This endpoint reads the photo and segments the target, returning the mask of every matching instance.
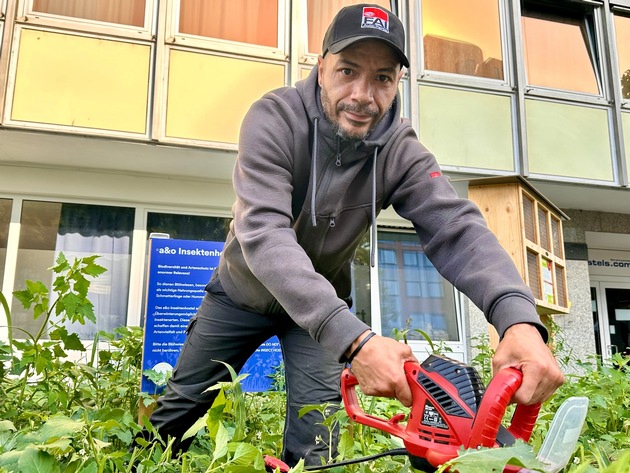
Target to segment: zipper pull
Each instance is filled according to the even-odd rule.
[[[335,165],[339,167],[340,166],[342,165],[341,158],[342,157],[340,152],[339,151],[336,155],[336,160]]]
[[[335,221],[335,217],[330,217],[329,222],[329,226],[332,228],[334,228],[336,224]]]

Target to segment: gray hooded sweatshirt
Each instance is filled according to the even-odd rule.
[[[242,124],[233,181],[236,197],[230,229],[219,266],[213,277],[218,277],[225,292],[239,306],[265,314],[287,313],[293,320],[340,360],[353,341],[369,327],[351,312],[348,305],[351,291],[350,266],[357,247],[380,210],[392,206],[399,215],[412,223],[425,253],[440,273],[479,307],[501,336],[510,325],[526,322],[536,325],[545,339],[547,334],[536,312],[533,296],[510,258],[487,227],[479,210],[471,201],[459,198],[432,155],[419,141],[409,122],[400,118],[400,100],[398,96],[390,111],[363,142],[348,142],[340,139],[322,111],[316,66],[308,77],[293,87],[284,87],[268,93],[252,105]]]

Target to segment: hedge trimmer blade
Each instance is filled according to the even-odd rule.
[[[584,397],[571,397],[564,401],[558,410],[553,419],[548,432],[536,458],[543,463],[545,471],[549,473],[556,473],[566,466],[575,450],[587,414],[588,404],[588,398]]]

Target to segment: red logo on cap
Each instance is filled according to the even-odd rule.
[[[364,7],[363,10],[362,22],[361,27],[364,28],[375,28],[383,31],[389,33],[389,16],[387,12],[379,8],[371,7]]]

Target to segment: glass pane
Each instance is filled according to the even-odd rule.
[[[459,341],[453,288],[437,271],[425,255],[415,234],[387,232],[379,231],[378,251],[382,333],[387,336],[392,334],[394,329],[421,329],[435,341]],[[410,339],[424,339],[421,335],[412,331],[408,334]]]
[[[526,10],[523,14],[522,21],[524,52],[526,71],[529,85],[594,94],[598,94],[599,90],[592,58],[590,52],[590,44],[587,34],[586,18],[574,18],[546,13],[530,12]]]
[[[76,258],[99,255],[96,262],[108,270],[92,282],[88,296],[94,307],[97,323],[75,324],[67,325],[69,331],[76,333],[83,339],[93,339],[97,330],[111,331],[116,327],[126,325],[131,257],[131,240],[135,209],[103,206],[33,201],[25,201],[22,208],[19,247],[17,258],[16,289],[23,289],[25,280],[41,281],[48,285],[52,283],[52,275],[48,269],[53,265],[60,251],[71,263]],[[33,334],[41,328],[42,318],[34,320],[31,312],[24,310],[18,300],[14,299],[12,313],[15,327],[14,336],[20,338],[20,328]]]
[[[531,99],[525,101],[529,166],[530,173],[583,178],[583,179],[612,181],[614,177],[613,172],[613,157],[609,131],[609,118],[607,110],[603,109],[557,103]]]
[[[178,214],[156,213],[149,213],[147,220],[147,230],[148,234],[155,233],[161,233],[168,234],[170,238],[175,239],[224,242],[229,230],[229,224],[231,219],[218,217],[199,216]]]
[[[1,290],[5,267],[5,263],[7,251],[8,235],[10,222],[12,203],[11,199],[0,199],[0,288]]]
[[[514,150],[512,100],[506,96],[422,85],[418,87],[419,92],[418,101],[420,139],[437,157],[441,165],[499,170],[513,172],[515,168]]]
[[[308,28],[307,51],[311,54],[321,54],[321,47],[326,30],[338,11],[345,6],[363,3],[366,2],[359,0],[307,0],[308,7],[307,16]],[[378,5],[391,11],[391,2],[388,0],[375,0],[368,3]]]
[[[424,68],[431,70],[503,80],[504,76],[502,56],[499,0],[422,0],[422,30],[424,46]]]
[[[146,0],[33,0],[33,12],[45,13],[63,16],[121,24],[140,27],[144,27],[145,10]]]
[[[352,298],[353,304],[351,308],[352,312],[359,318],[368,325],[372,325],[371,308],[371,294],[370,271],[370,237],[367,233],[358,248],[351,266],[352,290]]]
[[[630,17],[615,15],[614,19],[617,49],[619,65],[619,70],[622,90],[622,94],[625,99],[630,99]]]
[[[180,0],[179,32],[181,33],[271,47],[278,47],[278,0]]]

